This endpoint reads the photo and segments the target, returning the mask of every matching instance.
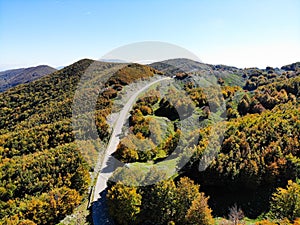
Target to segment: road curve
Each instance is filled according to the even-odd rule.
[[[111,135],[110,140],[106,149],[99,174],[98,173],[96,184],[94,188],[93,196],[91,196],[91,202],[98,202],[98,204],[93,204],[94,206],[92,210],[93,212],[93,219],[94,225],[112,224],[107,221],[103,221],[103,216],[101,211],[105,212],[104,206],[103,199],[105,196],[105,191],[107,187],[107,182],[110,177],[113,173],[116,167],[124,165],[110,155],[115,152],[119,143],[120,139],[119,137],[122,132],[122,128],[128,116],[130,110],[135,102],[138,95],[145,91],[151,86],[156,83],[167,80],[172,78],[166,77],[149,83],[145,86],[132,95],[126,103],[120,112],[118,117],[113,127],[113,131]]]

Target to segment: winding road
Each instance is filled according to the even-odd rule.
[[[122,132],[122,128],[125,122],[128,117],[129,112],[135,102],[137,97],[151,86],[154,84],[162,81],[172,79],[169,77],[165,77],[152,82],[148,84],[142,88],[132,95],[121,110],[115,123],[114,122],[113,131],[110,140],[106,149],[104,158],[103,159],[101,169],[98,175],[95,187],[94,188],[94,193],[91,197],[92,207],[92,213],[93,221],[94,225],[108,225],[113,223],[109,221],[105,199],[107,184],[108,179],[110,178],[114,171],[118,167],[125,165],[110,155],[116,151],[118,144],[120,140],[119,136],[120,136]]]

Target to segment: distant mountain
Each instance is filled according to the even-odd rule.
[[[55,68],[55,69],[59,70],[64,68],[66,66],[59,66]]]
[[[98,61],[104,62],[117,63],[130,63],[126,61],[121,59],[110,59],[102,58]]]
[[[16,86],[20,84],[27,83],[37,79],[54,72],[57,70],[53,68],[46,65],[40,65],[40,66],[25,68],[9,70],[4,71],[0,72],[0,92],[2,92],[12,87]]]

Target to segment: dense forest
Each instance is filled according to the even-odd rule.
[[[0,224],[56,224],[67,215],[71,214],[82,201],[88,197],[94,163],[93,158],[97,157],[93,152],[94,147],[91,138],[79,141],[91,148],[91,152],[82,152],[75,142],[75,135],[81,130],[74,130],[71,119],[73,98],[78,84],[82,76],[94,61],[85,59],[71,65],[63,69],[38,80],[12,88],[5,92],[1,93],[0,102],[1,107],[0,116],[0,178]],[[155,74],[156,70],[149,67],[133,64],[128,66],[122,65],[122,70],[116,70],[104,84],[105,90],[100,93],[97,102],[95,114],[95,120],[100,138],[107,141],[109,133],[105,118],[111,111],[112,99],[118,91],[122,90],[122,85],[126,85],[138,79],[150,77]],[[118,64],[111,63],[98,63],[97,70],[112,68]],[[101,78],[102,74],[96,71],[90,76],[97,76]]]
[[[221,88],[221,92],[226,103],[226,119],[222,122],[226,127],[221,147],[206,170],[199,172],[199,164],[209,144],[209,134],[212,127],[211,121],[219,112],[214,106],[220,103],[215,99],[211,99],[204,87],[198,86],[194,78],[198,76],[204,76],[211,71],[207,66],[200,65],[200,73],[180,71],[180,66],[175,62],[177,69],[171,64],[171,71],[176,73],[175,82],[180,83],[194,103],[194,111],[200,111],[200,127],[195,128],[194,132],[200,133],[198,143],[185,149],[183,153],[177,155],[178,163],[191,152],[192,156],[187,164],[173,177],[152,185],[137,187],[133,186],[143,180],[153,180],[167,175],[163,171],[152,169],[146,175],[139,170],[139,163],[156,164],[173,152],[183,135],[178,127],[179,119],[178,108],[181,114],[192,109],[189,102],[172,92],[169,99],[161,96],[160,88],[153,89],[139,98],[133,107],[129,121],[130,134],[124,136],[121,140],[117,150],[114,155],[123,162],[132,164],[131,170],[123,169],[117,170],[114,176],[127,182],[111,183],[107,196],[111,215],[118,224],[255,224],[298,224],[300,215],[300,164],[299,139],[300,135],[299,106],[300,82],[299,71],[299,63],[286,66],[281,69],[274,69],[269,67],[264,70],[253,68],[238,70],[234,68],[229,68],[230,72],[234,71],[238,73],[231,76],[225,72],[228,68],[224,66],[217,66],[213,67],[217,72],[213,74]],[[155,67],[166,71],[168,66],[155,63]],[[139,149],[145,145],[149,147],[146,152]],[[163,129],[164,122],[169,129]],[[186,60],[183,67],[187,69]],[[159,145],[155,144],[160,137]],[[244,85],[236,86],[237,82]]]
[[[118,168],[113,175],[131,182],[109,182],[106,197],[110,215],[117,225],[141,225],[178,224],[182,225],[215,224],[300,224],[300,100],[300,63],[295,63],[278,69],[269,67],[265,69],[251,68],[241,69],[219,65],[208,65],[184,59],[171,60],[150,65],[106,63],[84,59],[35,81],[12,88],[0,94],[0,224],[57,224],[67,215],[71,214],[89,195],[99,150],[94,141],[99,137],[104,145],[109,141],[111,129],[107,121],[109,116],[115,110],[114,105],[123,90],[132,83],[147,79],[156,75],[173,77],[173,82],[164,89],[158,85],[152,87],[137,99],[130,112],[128,123],[129,131],[122,135],[114,157],[132,167],[129,173],[125,168]],[[82,116],[84,127],[77,128],[72,122],[72,107],[74,95],[82,77],[93,66],[95,70],[84,78],[92,81],[98,79],[101,91],[98,95],[94,112],[84,112]],[[177,172],[169,178],[164,170],[151,169],[146,174],[138,168],[140,164],[155,165],[168,158],[169,164],[178,168]],[[221,127],[225,127],[220,146],[209,144],[211,138],[210,134],[216,123]],[[90,121],[84,121],[85,113],[93,113],[98,136],[85,136],[84,129],[90,128]],[[205,170],[199,170],[202,158],[211,150],[218,151]],[[191,132],[186,134],[180,124],[194,117],[198,122],[190,125]],[[144,186],[136,185],[137,180],[161,180],[156,183]],[[200,85],[205,80],[215,83],[219,88],[211,88]],[[88,91],[84,95],[95,92],[100,88],[89,84]],[[182,143],[186,144],[182,151],[172,154]],[[78,145],[84,145],[89,151],[83,152]],[[184,97],[177,91],[178,86],[185,93]],[[180,167],[182,161],[186,162],[186,158],[190,159]],[[107,75],[102,71],[111,71]]]

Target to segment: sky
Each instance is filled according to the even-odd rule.
[[[230,65],[242,68],[247,67],[256,67],[263,68],[267,66],[280,67],[300,60],[300,1],[296,0],[167,0],[88,0],[84,1],[74,0],[0,0],[0,70],[33,66],[44,64],[56,67],[68,65],[83,58],[98,59],[112,50],[121,46],[144,41],[159,41],[177,45],[194,53],[205,63]]]

